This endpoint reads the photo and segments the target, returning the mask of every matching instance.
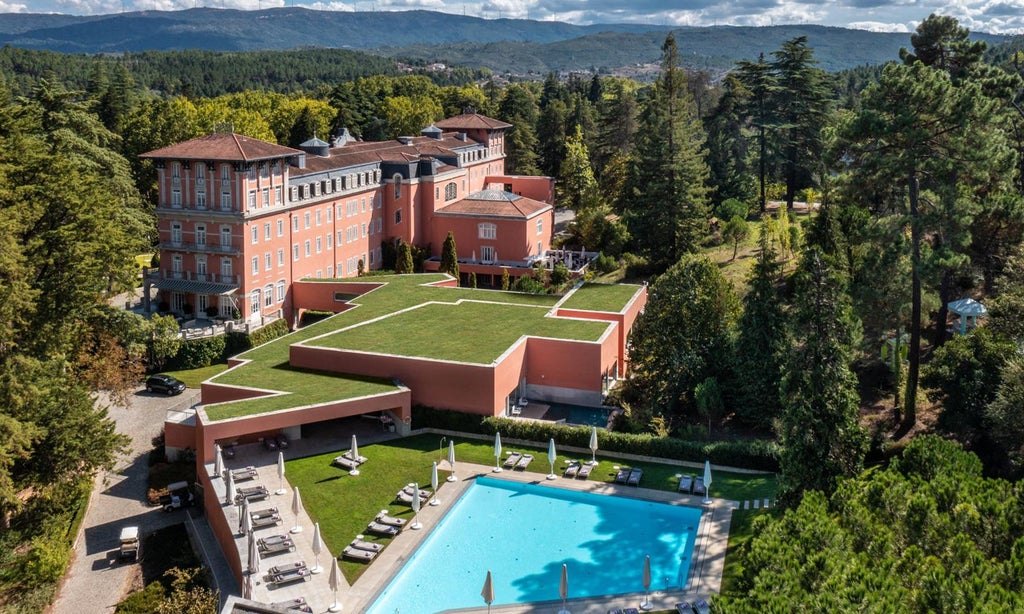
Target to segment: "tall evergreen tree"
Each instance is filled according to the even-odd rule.
[[[855,377],[850,368],[852,349],[859,335],[859,325],[851,309],[844,279],[827,257],[812,247],[803,256],[796,280],[796,303],[792,321],[795,342],[790,348],[787,367],[782,382],[782,410],[779,434],[783,450],[780,460],[784,495],[790,503],[798,502],[801,494],[808,490],[820,490],[830,495],[840,477],[853,475],[861,468],[868,441],[857,422],[859,403]]]
[[[738,320],[735,350],[737,379],[736,414],[746,422],[763,427],[770,427],[781,412],[781,399],[779,385],[783,375],[783,362],[790,345],[783,304],[778,287],[781,280],[781,264],[763,225],[759,240],[759,251],[749,277],[749,289],[743,300],[743,310]]]
[[[560,167],[566,154],[566,136],[567,116],[568,112],[565,104],[562,100],[555,98],[542,108],[538,120],[537,138],[538,154],[538,162],[541,172],[548,176],[557,177],[560,173]]]
[[[589,206],[599,206],[602,202],[594,174],[590,164],[589,154],[583,136],[581,128],[577,125],[573,134],[568,139],[565,146],[566,152],[561,167],[562,172],[556,184],[559,205],[577,211]]]
[[[778,85],[772,66],[765,61],[763,53],[756,62],[738,62],[737,67],[737,75],[749,93],[747,100],[746,112],[754,129],[757,146],[757,160],[759,191],[759,205],[762,213],[767,211],[767,191],[766,186],[770,152],[770,140],[773,136],[777,121],[775,113],[774,100]]]
[[[716,187],[713,200],[716,205],[730,199],[736,199],[748,204],[755,199],[755,178],[750,167],[750,152],[749,139],[744,129],[744,110],[749,92],[735,73],[730,73],[725,76],[721,87],[722,93],[715,108],[705,121],[707,136],[708,162],[710,174],[710,183]]]
[[[778,144],[783,177],[786,188],[785,200],[789,207],[793,207],[796,190],[813,185],[815,174],[819,174],[823,145],[822,129],[828,123],[830,107],[830,88],[824,72],[817,68],[812,49],[807,45],[807,36],[800,36],[783,43],[779,50],[773,53],[774,60],[772,64],[777,86],[775,111],[778,121]]]
[[[537,105],[531,92],[523,84],[512,84],[506,88],[499,107],[499,118],[513,126],[506,134],[505,141],[506,166],[505,171],[510,174],[533,175],[540,174],[537,164],[537,139],[536,135]]]
[[[395,272],[399,274],[409,274],[414,272],[414,269],[411,246],[407,243],[400,240],[397,250],[397,254],[395,268]]]
[[[456,244],[453,233],[449,231],[443,244],[439,271],[450,275],[457,280],[459,280],[459,268]]]
[[[631,161],[620,206],[626,215],[627,224],[640,252],[646,255],[656,268],[663,269],[675,262],[684,254],[694,250],[706,228],[708,201],[708,169],[704,159],[704,135],[685,86],[686,74],[679,66],[678,51],[673,35],[669,34],[663,46],[662,69],[641,116],[635,153]]]

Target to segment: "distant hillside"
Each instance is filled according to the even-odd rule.
[[[767,27],[735,27],[681,28],[673,30],[682,60],[687,67],[714,71],[729,69],[737,60],[756,60],[760,53],[769,54],[780,47],[781,43],[797,36],[806,36],[821,67],[831,72],[867,65],[877,65],[897,58],[900,47],[910,47],[909,34],[883,33],[810,25]],[[490,43],[465,43],[381,48],[374,51],[390,56],[417,59],[442,59],[449,63],[517,73],[543,73],[554,71],[608,69],[658,61],[665,32],[630,33],[624,32],[609,32],[547,43],[502,42]],[[994,44],[1004,41],[1006,37],[981,34],[972,37]]]
[[[354,12],[318,11],[293,7],[248,11],[203,8],[171,12],[146,11],[87,17],[41,15],[0,14],[0,44],[73,53],[85,53],[191,49],[228,51],[288,49],[315,47],[366,49],[388,43],[393,45],[438,44],[461,42],[527,41],[545,43],[606,31],[644,32],[666,28],[641,24],[581,26],[558,22],[505,19],[492,20],[427,11],[385,12]]]
[[[657,62],[667,27],[636,24],[605,24],[581,26],[557,22],[505,19],[492,20],[427,11],[389,12],[352,12],[318,11],[294,7],[252,11],[203,8],[172,12],[149,11],[85,17],[60,15],[0,14],[0,45],[68,53],[116,53],[164,50],[244,51],[313,48],[349,48],[395,57],[446,63],[520,74],[572,70],[609,70]],[[737,59],[755,60],[760,52],[769,53],[794,36],[806,35],[822,67],[831,72],[896,59],[899,47],[909,45],[909,35],[813,26],[796,26],[679,28],[674,30],[684,63],[690,67],[716,71],[728,69]],[[974,37],[994,44],[1005,41],[1005,37],[981,34]]]

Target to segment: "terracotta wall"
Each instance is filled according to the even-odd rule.
[[[551,204],[555,203],[555,181],[552,177],[536,176],[505,175],[498,173],[487,175],[484,185],[497,184],[506,185],[511,184],[512,192],[528,198]]]
[[[217,496],[215,488],[202,463],[199,463],[198,474],[204,493],[203,505],[206,519],[235,578],[241,587],[243,569],[239,550],[235,543],[234,527],[230,527],[228,521],[226,513],[231,506],[225,505],[223,499]],[[230,587],[221,587],[221,589],[230,591]]]
[[[477,259],[481,258],[482,246],[486,245],[496,249],[498,260],[521,261],[528,255],[536,251],[535,244],[537,240],[531,230],[535,231],[535,221],[514,218],[488,219],[460,216],[442,216],[433,217],[431,245],[433,256],[440,256],[447,233],[451,231],[455,239],[458,257],[463,260],[470,260],[475,255]],[[479,239],[479,223],[494,223],[496,227],[496,239]]]
[[[361,295],[384,284],[377,282],[330,282],[296,281],[292,287],[293,301],[296,309],[321,311],[340,312],[352,307],[334,299],[335,293],[352,294]]]
[[[542,386],[586,390],[600,390],[602,368],[605,356],[609,351],[614,352],[614,335],[608,335],[602,344],[584,342],[535,338],[528,339],[526,361],[526,375],[528,383]],[[612,347],[607,348],[610,339]]]

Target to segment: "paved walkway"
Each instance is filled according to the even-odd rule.
[[[151,439],[161,431],[166,412],[169,408],[190,406],[198,397],[198,390],[187,390],[184,394],[174,397],[152,395],[140,389],[126,406],[111,403],[109,413],[117,425],[117,430],[131,437],[130,449],[121,458],[113,471],[100,473],[97,477],[82,527],[75,541],[73,559],[50,611],[56,614],[106,614],[111,612],[129,587],[129,583],[138,567],[134,565],[117,563],[120,529],[125,526],[138,525],[142,534],[184,521],[185,512],[166,513],[146,504],[148,463],[147,454],[152,446]]]

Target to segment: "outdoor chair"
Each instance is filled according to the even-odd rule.
[[[375,521],[382,524],[397,527],[403,527],[406,523],[405,519],[390,516],[384,512],[382,512],[376,516]]]
[[[639,468],[633,468],[630,473],[626,483],[631,486],[638,486],[643,474],[643,470]]]
[[[623,467],[619,469],[616,475],[614,482],[618,484],[626,484],[631,472],[630,468]]]
[[[291,540],[288,535],[274,535],[261,538],[258,540],[258,544],[261,548],[266,545],[272,545]]]
[[[532,461],[534,457],[532,454],[524,454],[520,460],[517,463],[514,468],[521,471],[525,470],[529,465]]]
[[[399,533],[400,529],[396,526],[384,524],[374,521],[369,523],[365,531],[367,533],[389,537],[393,537]]]
[[[581,467],[581,463],[575,460],[570,462],[568,466],[563,473],[564,477],[571,478],[575,478]]]
[[[512,451],[508,456],[504,462],[503,466],[506,468],[514,468],[521,458],[522,454],[517,451]]]
[[[588,479],[596,464],[585,463],[580,466],[577,474],[577,478],[584,480]]]
[[[350,546],[357,549],[372,552],[378,552],[383,549],[383,545],[378,543],[362,540],[357,538],[350,543]]]
[[[683,475],[680,480],[677,490],[679,492],[690,493],[693,487],[694,476],[692,475]]]
[[[693,486],[692,493],[695,495],[706,495],[706,488],[702,477],[696,477],[694,481]]]
[[[345,558],[367,562],[373,560],[377,554],[376,552],[369,551],[349,546],[343,550],[342,555]]]

